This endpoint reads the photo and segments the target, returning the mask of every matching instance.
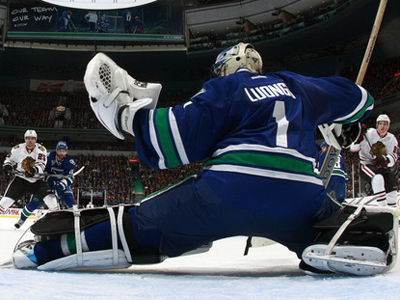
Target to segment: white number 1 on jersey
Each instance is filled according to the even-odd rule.
[[[276,146],[285,147],[286,149],[288,145],[287,138],[287,132],[289,123],[287,119],[286,120],[285,110],[285,106],[283,101],[276,101],[275,104],[273,113],[273,117],[275,118],[277,125]]]

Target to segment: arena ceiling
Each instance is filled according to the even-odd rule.
[[[290,69],[299,62],[313,60],[318,62],[327,59],[337,63],[346,55],[355,54],[355,64],[358,65],[366,45],[372,26],[379,1],[375,0],[361,0],[359,6],[325,23],[288,35],[283,38],[271,41],[261,41],[254,44],[265,58],[265,64],[269,67],[279,69],[285,68]],[[144,51],[135,53],[113,52],[108,54],[119,64],[126,68],[141,80],[163,82],[172,78],[183,81],[189,78],[200,80],[206,79],[210,67],[216,56],[223,49],[209,49],[209,50],[192,53],[187,53],[183,51],[148,52]],[[39,49],[31,49],[29,45],[25,48],[6,48],[0,52],[0,75],[22,79],[33,78],[39,78],[68,79],[81,80],[87,63],[95,52],[91,51],[59,51]],[[381,55],[381,57],[390,56],[400,53],[400,23],[399,19],[400,1],[389,1],[374,57]],[[201,1],[201,5],[207,5],[230,1],[213,1]],[[334,72],[330,69],[319,67],[319,71]],[[313,0],[303,0],[298,2],[310,4]]]

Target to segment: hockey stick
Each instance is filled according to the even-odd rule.
[[[72,174],[67,175],[59,174],[53,174],[45,173],[42,175],[46,176],[58,178],[67,178],[74,177],[81,173],[84,170],[85,166],[82,166],[81,168]]]
[[[330,142],[326,155],[321,168],[320,175],[325,188],[328,186],[335,164],[340,154],[340,146],[333,132],[339,133],[341,129],[341,125],[337,124],[338,125],[329,126],[328,124],[318,125],[318,127],[325,140]],[[369,40],[359,72],[355,84],[362,85],[374,48],[387,4],[388,0],[381,0],[371,33],[369,39]],[[244,255],[247,255],[250,247],[252,247],[252,239],[255,237],[248,237],[245,248]],[[269,245],[267,238],[257,237],[260,241],[264,241]],[[343,205],[336,201],[333,202],[342,207]],[[330,144],[335,143],[335,147]],[[264,242],[259,242],[262,246]]]
[[[368,66],[372,55],[375,44],[383,18],[384,13],[387,5],[388,0],[381,0],[379,6],[378,10],[372,30],[370,35],[369,40],[359,72],[356,80],[356,84],[362,85],[366,72]],[[320,175],[326,188],[329,182],[336,161],[339,156],[340,152],[339,148],[329,145],[326,156],[321,169]],[[334,141],[337,141],[332,131],[332,129],[329,125],[325,124],[318,127],[325,139],[329,141],[333,138]]]
[[[72,174],[65,175],[61,174],[53,174],[45,173],[37,174],[31,177],[32,178],[40,178],[47,177],[64,178],[69,178],[74,177],[81,173],[84,170],[85,166],[82,166],[79,170]],[[24,175],[24,173],[20,171],[11,171],[10,174],[20,175]]]

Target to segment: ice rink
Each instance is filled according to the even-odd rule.
[[[334,276],[315,277],[304,274],[297,268],[299,261],[295,255],[279,244],[255,248],[251,248],[248,255],[244,256],[246,237],[236,237],[215,242],[211,250],[207,253],[167,260],[157,265],[136,266],[117,272],[88,273],[68,272],[49,272],[30,270],[19,270],[6,268],[0,269],[0,296],[1,300],[42,299],[133,299],[137,300],[212,299],[218,300],[233,299],[245,300],[250,299],[308,299],[395,299],[400,293],[400,261],[389,273],[370,277]],[[0,236],[1,240],[0,263],[9,259],[18,240],[33,221],[29,219],[20,230],[13,230],[13,224],[17,221],[17,217],[4,218],[0,219]]]

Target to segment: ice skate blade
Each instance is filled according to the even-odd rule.
[[[326,254],[328,245],[312,245],[304,250],[302,257],[306,264],[318,269],[326,271],[331,271],[337,273],[341,273],[364,276],[379,274],[384,272],[388,267],[386,261],[386,254],[380,249],[375,247],[351,246],[335,246],[332,250],[330,254]]]

